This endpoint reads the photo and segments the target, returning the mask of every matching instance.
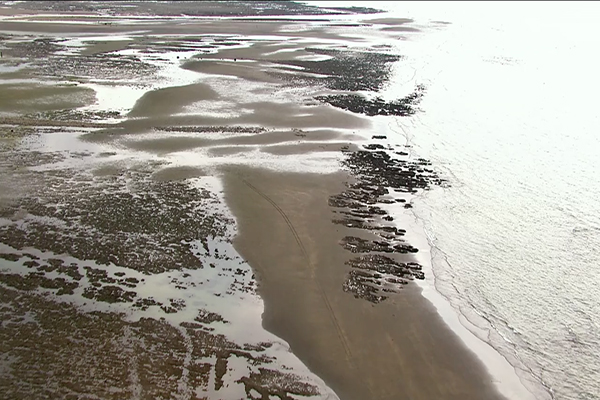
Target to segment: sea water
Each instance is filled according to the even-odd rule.
[[[600,11],[599,3],[531,3],[523,2],[439,3],[375,2],[367,5],[388,10],[387,16],[414,19],[409,25],[419,31],[398,32],[389,42],[404,59],[394,66],[394,79],[384,92],[387,98],[403,97],[420,84],[427,88],[416,115],[396,118],[391,129],[400,143],[408,143],[414,156],[429,158],[448,183],[448,187],[431,189],[413,200],[413,211],[423,227],[430,246],[435,288],[476,335],[496,349],[512,366],[537,398],[576,399],[600,399],[600,115],[597,98],[600,91],[600,27],[597,22]]]

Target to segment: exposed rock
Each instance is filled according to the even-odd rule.
[[[352,267],[343,286],[344,291],[353,293],[355,297],[360,298],[376,303],[383,301],[389,297],[388,293],[396,292],[411,280],[416,279],[424,279],[424,275],[419,264],[411,262],[409,263],[400,263],[388,257],[381,255],[368,255],[355,258],[346,263]]]
[[[355,94],[340,94],[320,96],[315,97],[317,100],[328,103],[336,107],[356,113],[360,113],[370,116],[383,115],[408,116],[412,115],[417,111],[416,107],[420,101],[425,90],[424,86],[419,85],[414,92],[404,98],[388,102],[379,97],[370,100],[361,95]]]
[[[391,63],[400,60],[401,56],[369,51],[358,51],[312,48],[307,48],[306,51],[321,55],[331,56],[330,59],[318,61],[292,60],[280,61],[281,64],[291,65],[303,68],[303,72],[324,76],[320,77],[298,74],[293,75],[280,73],[271,73],[279,78],[298,84],[321,85],[334,90],[349,91],[375,91],[381,89],[391,74]]]

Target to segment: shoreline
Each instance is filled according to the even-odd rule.
[[[306,175],[275,173],[262,170],[246,170],[226,173],[224,180],[225,196],[238,224],[238,234],[233,245],[257,272],[259,285],[258,291],[266,305],[262,323],[267,329],[288,342],[296,355],[343,399],[390,399],[405,396],[416,399],[503,398],[497,392],[486,369],[443,322],[435,310],[421,294],[417,286],[411,285],[382,303],[374,305],[339,289],[349,268],[343,263],[352,255],[337,244],[348,229],[331,223],[332,212],[327,204],[328,197],[343,187],[344,175]],[[249,186],[236,175],[241,173]],[[304,257],[302,247],[308,256],[310,263]]]
[[[506,357],[489,342],[477,335],[474,331],[480,330],[482,335],[488,334],[469,321],[459,310],[455,309],[448,298],[436,287],[437,277],[435,273],[431,254],[432,246],[430,240],[425,231],[422,220],[417,214],[414,208],[405,209],[396,204],[387,205],[382,203],[382,208],[397,219],[391,224],[399,228],[406,228],[406,241],[420,250],[413,255],[417,262],[424,267],[426,279],[414,281],[419,287],[421,296],[435,308],[447,327],[457,335],[465,346],[477,356],[493,379],[498,390],[504,395],[511,399],[523,399],[536,400],[549,398],[545,387],[525,370],[521,376],[518,372],[518,368],[512,365]],[[413,143],[409,141],[403,132],[399,132],[384,123],[379,123],[380,130],[388,129],[387,133],[388,138],[395,138],[398,142],[390,140],[383,143],[391,145],[409,146],[407,152],[412,153]],[[404,198],[411,203],[417,203],[421,201],[421,197],[427,195],[428,191],[423,191]],[[398,120],[397,125],[401,126],[402,117],[393,117]],[[444,190],[436,187],[431,190]],[[419,155],[411,154],[411,158]]]
[[[533,391],[529,389],[517,372],[516,368],[489,342],[476,335],[474,331],[482,329],[473,324],[462,314],[454,308],[447,297],[437,289],[436,282],[438,278],[435,274],[431,253],[432,247],[423,227],[422,220],[412,212],[408,219],[408,240],[421,250],[416,256],[419,263],[426,267],[432,278],[428,281],[418,282],[423,298],[430,302],[446,325],[450,329],[458,336],[464,345],[478,357],[493,378],[499,391],[511,399],[525,399],[534,400],[539,399]],[[413,202],[419,202],[418,196]],[[538,393],[543,396],[548,393]],[[540,390],[536,386],[533,390]]]

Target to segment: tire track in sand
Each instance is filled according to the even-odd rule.
[[[308,253],[300,237],[288,216],[271,198],[243,178],[240,178],[247,186],[273,206],[283,218],[293,235],[304,257],[308,267],[312,269],[312,264],[308,255]],[[346,337],[341,327],[325,291],[319,281],[315,279],[321,296],[328,310],[331,319],[336,329],[338,335],[352,368],[356,369],[351,351]]]

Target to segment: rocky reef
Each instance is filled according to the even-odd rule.
[[[345,249],[360,256],[353,258],[347,264],[351,267],[342,288],[357,297],[376,303],[383,301],[388,298],[390,294],[399,290],[412,279],[425,279],[420,265],[405,258],[408,255],[419,251],[404,240],[405,230],[390,224],[394,219],[381,205],[399,203],[405,208],[412,207],[405,199],[392,196],[393,192],[413,194],[420,190],[425,190],[445,182],[429,167],[430,163],[424,159],[410,160],[405,156],[401,156],[390,150],[381,150],[379,145],[366,145],[372,149],[347,152],[343,163],[357,181],[347,185],[348,189],[341,193],[330,197],[329,203],[340,217],[332,221],[350,228],[369,233],[378,239],[365,238],[361,235],[344,237],[340,243]],[[403,261],[396,260],[400,256],[404,256]]]
[[[374,303],[379,303],[387,298],[386,294],[397,291],[403,285],[414,279],[424,279],[424,275],[419,264],[412,262],[400,263],[389,257],[381,255],[368,255],[355,258],[347,262],[352,268],[343,286],[344,291],[351,292],[358,298],[362,298]]]
[[[329,197],[329,204],[337,215],[333,222],[355,230],[356,234],[346,236],[339,241],[342,247],[357,256],[346,263],[350,268],[342,289],[358,297],[376,303],[382,302],[412,279],[425,279],[421,267],[409,258],[419,250],[404,240],[405,230],[394,225],[394,216],[390,215],[383,205],[399,203],[404,208],[411,208],[409,196],[445,182],[431,167],[430,162],[421,158],[413,159],[405,149],[383,144],[388,138],[387,134],[372,135],[372,140],[360,149],[351,151],[345,148],[342,166],[349,171],[353,179],[345,191]],[[315,96],[315,100],[354,113],[370,116],[409,116],[419,111],[417,107],[425,92],[424,85],[418,85],[412,93],[398,100],[388,101],[379,96],[369,96],[359,92],[378,92],[390,80],[393,63],[402,61],[402,56],[381,52],[380,48],[362,50],[306,48],[312,54],[326,56],[323,60],[314,61],[298,60],[281,63],[302,68],[302,73],[292,75],[282,74],[278,76],[298,84],[319,86],[332,90],[331,94]]]
[[[340,94],[320,96],[315,97],[317,100],[328,103],[335,107],[350,111],[355,113],[359,113],[371,116],[381,115],[408,116],[412,115],[417,111],[416,108],[425,91],[425,87],[419,84],[414,92],[403,98],[393,101],[386,101],[380,97],[376,97],[373,99],[369,99],[361,95],[355,94]]]
[[[316,55],[324,55],[327,59],[318,61],[306,60],[291,60],[281,61],[280,64],[301,67],[303,72],[310,75],[296,74],[273,74],[279,78],[301,85],[312,85],[323,86],[332,90],[349,91],[375,91],[381,89],[388,80],[391,73],[391,63],[400,60],[401,56],[372,51],[365,51],[315,48],[306,48],[305,50]]]
[[[387,139],[387,135],[372,135],[372,141],[356,151],[346,151],[342,165],[350,172],[355,181],[347,185],[347,190],[329,198],[329,204],[338,215],[332,222],[357,230],[357,234],[344,237],[340,242],[341,246],[357,256],[346,263],[351,268],[343,285],[343,290],[373,303],[378,303],[387,299],[391,293],[396,292],[413,279],[425,279],[421,266],[407,258],[419,250],[403,239],[406,231],[393,225],[394,218],[380,205],[396,203],[402,204],[405,209],[413,206],[404,198],[399,198],[394,194],[403,193],[404,197],[445,183],[431,167],[430,162],[421,158],[411,159],[409,153],[378,142]],[[332,94],[315,96],[316,100],[344,110],[369,116],[410,116],[418,111],[418,105],[425,93],[425,87],[419,84],[412,93],[400,99],[388,101],[379,96],[368,96],[361,92],[376,92],[382,89],[389,80],[393,63],[401,61],[403,57],[370,49],[366,51],[343,49],[328,49],[306,48],[310,53],[327,57],[317,61],[295,60],[281,63],[302,68],[303,74],[274,74],[279,77],[297,84],[320,86],[332,90]]]

